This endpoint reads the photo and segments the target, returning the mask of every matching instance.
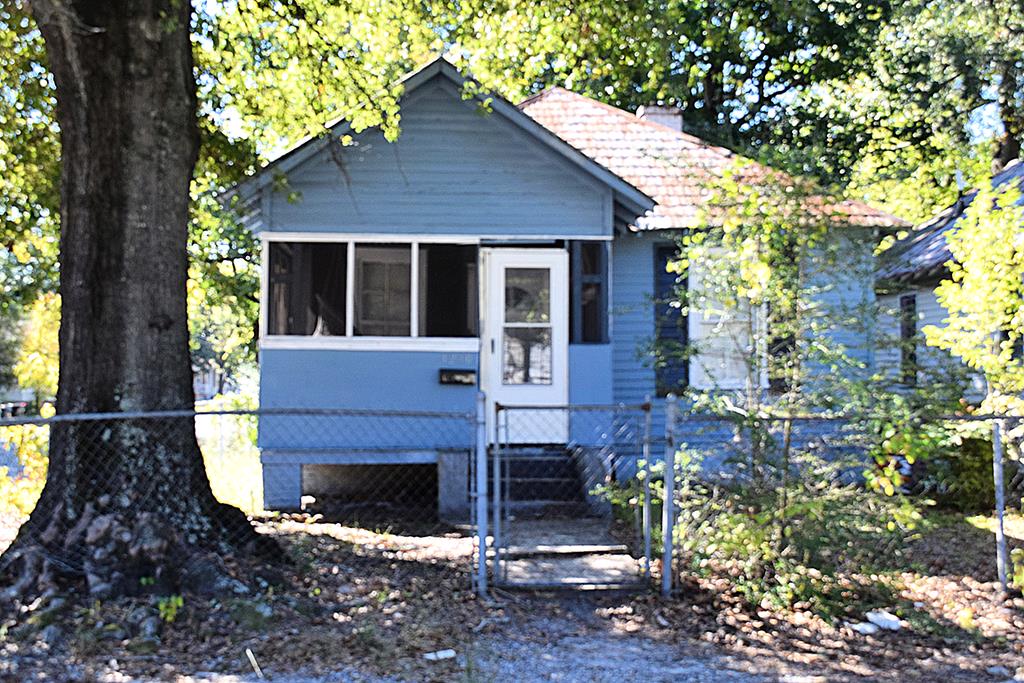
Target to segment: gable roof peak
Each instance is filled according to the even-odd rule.
[[[537,122],[499,94],[481,88],[481,92],[473,94],[474,99],[482,102],[486,99],[492,113],[505,119],[538,143],[566,159],[580,170],[611,190],[617,205],[621,207],[624,215],[641,216],[655,206],[653,198],[595,160],[579,151],[563,139]],[[238,196],[245,201],[251,200],[272,183],[273,171],[287,173],[302,164],[328,145],[330,141],[352,131],[346,119],[340,118],[327,124],[323,134],[302,140],[222,196]],[[471,76],[465,75],[441,53],[396,82],[404,87],[402,99],[439,75],[446,78],[460,88],[469,81],[478,84]]]

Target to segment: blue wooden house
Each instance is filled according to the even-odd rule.
[[[661,301],[677,284],[664,265],[676,253],[673,232],[696,225],[705,179],[733,162],[733,154],[683,132],[679,112],[659,106],[629,113],[556,87],[515,105],[495,95],[464,97],[464,76],[440,58],[404,79],[399,140],[390,144],[377,129],[355,134],[350,147],[317,138],[290,150],[237,189],[264,249],[260,338],[260,407],[472,412],[478,391],[484,391],[489,406],[639,403],[689,385],[728,387],[742,381],[742,366],[726,346],[714,346],[688,363],[652,364],[643,353],[654,338],[701,338],[704,315],[681,320]],[[386,429],[388,449],[372,448],[366,427],[315,429],[279,416],[263,420],[260,437],[269,509],[297,507],[300,496],[326,485],[332,467],[437,466],[441,489],[460,487],[465,475],[465,440],[452,429]],[[571,440],[569,423],[548,419],[523,422],[513,441],[548,445]],[[870,258],[873,231],[896,220],[866,206],[852,205],[851,230],[863,229],[865,240],[854,240],[859,256]],[[853,297],[874,296],[870,282],[844,288]],[[352,134],[343,123],[333,133]]]

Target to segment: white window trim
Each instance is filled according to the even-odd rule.
[[[365,243],[395,243],[408,244],[413,242],[422,243],[462,244],[470,245],[493,241],[532,243],[530,242],[563,240],[580,241],[601,241],[610,242],[614,240],[614,235],[533,234],[461,234],[385,233],[345,233],[325,232],[265,231],[259,233],[260,240],[267,241],[302,242]]]
[[[305,336],[273,335],[260,340],[260,349],[321,350],[373,351],[412,351],[458,353],[478,353],[480,344],[479,337],[462,337],[458,338],[436,337],[418,337],[360,336],[351,337],[333,336]]]
[[[410,243],[411,252],[410,255],[410,337],[415,338],[419,338],[419,287],[421,275],[420,268],[420,246],[419,242],[414,241]]]

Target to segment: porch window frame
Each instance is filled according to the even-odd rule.
[[[453,353],[475,353],[479,351],[484,310],[484,277],[477,277],[477,335],[469,337],[432,337],[419,335],[420,246],[434,244],[458,245],[483,247],[490,241],[533,243],[549,237],[529,235],[495,235],[301,232],[280,230],[263,232],[259,235],[261,247],[260,307],[258,328],[260,349],[279,349],[383,351],[427,351]],[[346,244],[346,270],[345,335],[323,336],[299,335],[269,335],[270,244],[275,242]],[[356,283],[356,247],[367,244],[404,245],[410,249],[410,329],[408,336],[367,336],[354,334]],[[564,240],[599,241],[610,245],[613,236],[575,235],[561,235],[550,239]],[[605,290],[610,289],[610,276],[606,282]],[[606,263],[610,266],[610,254]],[[607,324],[605,335],[609,335]]]

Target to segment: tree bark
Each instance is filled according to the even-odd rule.
[[[32,0],[32,11],[44,39],[56,91],[62,150],[60,262],[62,310],[57,408],[59,414],[193,409],[194,403],[188,334],[186,297],[189,190],[198,151],[195,80],[190,39],[190,3],[183,0]],[[40,501],[3,563],[22,566],[15,592],[51,589],[63,579],[86,579],[93,595],[130,592],[140,576],[167,577],[188,563],[180,555],[256,546],[257,536],[240,510],[217,503],[210,488],[191,417],[57,423],[51,430],[49,471]]]
[[[992,169],[992,173],[998,173],[1020,156],[1022,125],[1021,116],[1015,105],[1019,82],[1015,62],[1003,62],[1000,67],[1000,79],[998,88],[1000,117],[1004,131],[1002,136],[996,141]]]

